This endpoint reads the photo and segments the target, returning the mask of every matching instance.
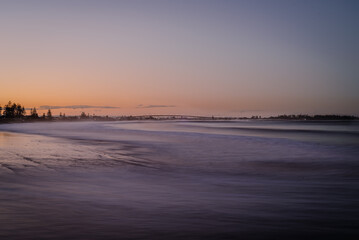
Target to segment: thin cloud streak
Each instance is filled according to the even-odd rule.
[[[40,110],[53,109],[84,109],[93,108],[110,109],[115,109],[120,107],[108,106],[101,106],[83,105],[77,105],[61,106],[57,106],[43,105],[39,107]]]
[[[172,108],[177,106],[174,105],[144,105],[140,104],[135,108]]]

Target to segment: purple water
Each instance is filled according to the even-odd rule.
[[[235,121],[228,122],[174,121],[155,121],[151,122],[97,122],[0,124],[0,239],[239,239],[278,239],[328,238],[355,239],[359,232],[359,124],[355,122]]]

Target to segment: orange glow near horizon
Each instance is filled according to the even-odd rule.
[[[352,50],[344,48],[353,31],[346,19],[347,11],[333,26],[331,14],[323,15],[329,24],[308,18],[309,24],[302,21],[304,8],[292,13],[293,18],[278,24],[278,13],[287,18],[287,7],[282,13],[268,7],[266,15],[250,7],[226,6],[236,3],[226,3],[213,9],[211,5],[187,3],[182,6],[153,3],[156,7],[142,8],[147,3],[88,3],[87,7],[72,6],[70,1],[61,3],[22,3],[21,7],[8,3],[0,8],[0,26],[3,30],[0,47],[0,79],[1,87],[0,104],[4,105],[10,100],[24,105],[28,108],[46,105],[55,106],[82,105],[119,107],[119,109],[95,109],[90,113],[116,114],[181,114],[241,116],[254,113],[258,115],[277,114],[348,114],[359,115],[358,107],[359,102],[357,74],[354,61],[346,61],[356,56]],[[332,33],[330,37],[321,34],[315,26]],[[154,105],[163,107],[139,108],[139,104],[145,106]]]

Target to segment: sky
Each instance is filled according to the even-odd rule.
[[[303,0],[269,1],[189,0],[177,1],[136,0],[126,1],[93,0],[51,1],[10,1],[2,0],[0,6],[0,102],[2,106],[10,100],[24,105],[28,108],[35,107],[44,111],[49,107],[56,113],[76,114],[83,111],[98,115],[176,114],[234,116],[290,114],[359,114],[359,1]]]

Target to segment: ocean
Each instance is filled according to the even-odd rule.
[[[198,121],[175,120],[169,121],[49,122],[0,124],[0,239],[305,239],[356,239],[359,235],[359,121],[287,121],[253,120],[231,121]]]

